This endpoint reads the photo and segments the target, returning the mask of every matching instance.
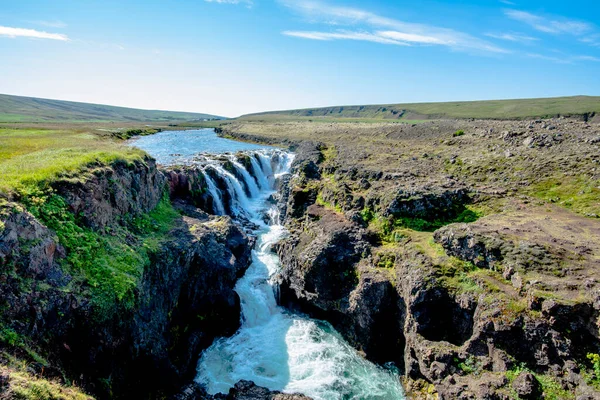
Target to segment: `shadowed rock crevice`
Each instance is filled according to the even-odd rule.
[[[427,291],[423,300],[415,304],[411,308],[411,314],[416,322],[416,331],[427,340],[434,341],[446,341],[452,344],[459,346],[465,343],[472,335],[474,322],[473,317],[475,310],[474,304],[460,305],[444,288]]]

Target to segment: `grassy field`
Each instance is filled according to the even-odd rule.
[[[145,110],[85,103],[25,97],[0,94],[0,123],[15,122],[19,123],[28,122],[122,122],[144,122],[197,121],[205,119],[221,118],[210,114],[165,111]]]
[[[518,119],[552,117],[559,115],[582,115],[596,113],[600,113],[600,97],[586,96],[551,98],[479,101],[461,102],[429,103],[414,103],[385,105],[341,106],[270,112],[246,115],[238,118],[242,120],[265,121],[281,120],[326,119],[336,122],[346,122],[353,119],[370,120],[414,120],[446,118],[452,118],[463,119],[467,118],[488,119]]]
[[[141,159],[144,153],[109,138],[100,136],[84,128],[72,129],[26,129],[0,128],[0,192],[19,192],[48,183],[57,177],[75,172],[93,163],[108,163],[118,160],[130,161],[134,159]]]

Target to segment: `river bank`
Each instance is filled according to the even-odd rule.
[[[598,125],[564,119],[537,121],[438,121],[416,125],[369,124],[255,123],[244,121],[224,127],[222,135],[247,141],[290,145],[298,153],[285,205],[285,224],[291,235],[278,246],[283,269],[280,275],[281,303],[332,323],[347,341],[378,363],[393,361],[403,370],[405,386],[411,398],[538,398],[593,398],[597,395],[594,358],[599,349],[597,318],[598,276],[594,265],[600,255],[598,215],[597,162]],[[548,187],[548,181],[563,183]]]

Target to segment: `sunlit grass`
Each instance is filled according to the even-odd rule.
[[[131,161],[143,158],[143,152],[120,143],[84,131],[66,130],[0,129],[0,192],[17,192],[33,186],[42,185],[50,182],[57,178],[80,170],[92,164],[98,163],[107,164],[118,160]]]

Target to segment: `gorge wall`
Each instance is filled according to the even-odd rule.
[[[589,233],[577,239],[580,246],[597,255],[592,239],[600,233],[593,221],[554,208],[552,218],[534,218],[537,209],[524,205],[508,220],[470,216],[468,205],[479,203],[485,194],[456,179],[396,184],[392,178],[381,172],[357,169],[330,145],[300,141],[295,146],[297,156],[293,168],[294,175],[281,205],[291,235],[278,246],[283,268],[279,276],[280,303],[330,322],[351,343],[370,359],[380,363],[392,362],[403,372],[405,387],[412,398],[469,399],[555,398],[593,399],[599,396],[589,368],[590,354],[597,353],[600,345],[597,321],[600,314],[594,258],[579,258],[581,265],[572,266],[579,253],[564,238],[575,239],[566,232],[574,226],[589,227]],[[548,220],[552,226],[566,230],[549,232]],[[522,236],[516,238],[512,226]]]
[[[100,398],[141,398],[176,392],[183,385],[192,381],[199,352],[210,345],[214,337],[233,334],[239,326],[240,316],[239,298],[232,288],[249,264],[253,240],[228,217],[213,217],[185,202],[178,200],[179,211],[174,209],[169,198],[169,187],[173,196],[177,197],[168,179],[170,172],[160,172],[151,158],[141,162],[94,167],[85,173],[55,182],[49,190],[12,201],[3,201],[0,210],[0,250],[3,363],[9,366],[1,383],[9,385],[5,390],[10,391],[12,358],[28,363],[27,372],[41,378],[65,380],[84,388]]]

